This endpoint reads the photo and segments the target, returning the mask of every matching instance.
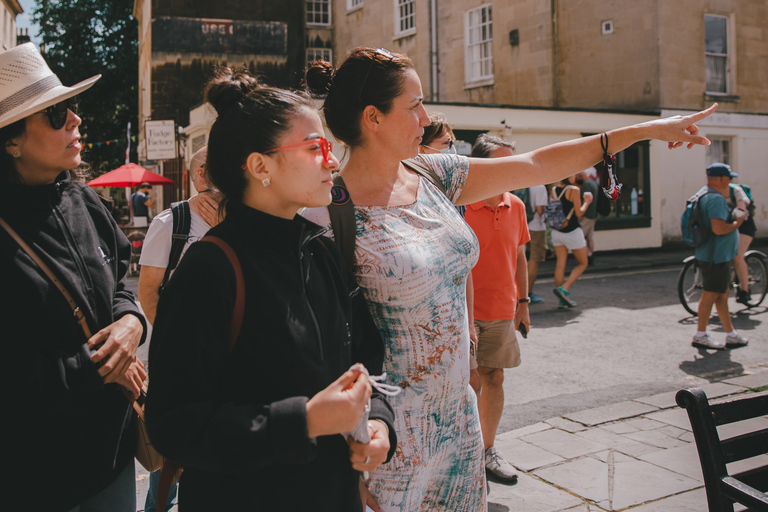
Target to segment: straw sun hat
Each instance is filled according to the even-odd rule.
[[[33,43],[26,43],[0,53],[0,128],[4,127],[68,98],[72,97],[90,88],[102,75],[96,75],[71,87],[63,86],[58,77],[51,71]]]

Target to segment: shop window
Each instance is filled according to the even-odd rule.
[[[616,154],[616,176],[623,185],[619,199],[615,202],[611,202],[611,212],[609,216],[599,218],[595,230],[605,230],[650,227],[651,223],[650,171],[649,164],[649,141],[641,141]],[[600,171],[603,163],[594,166]],[[601,189],[597,193],[603,193]]]

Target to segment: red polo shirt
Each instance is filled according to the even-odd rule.
[[[468,205],[465,218],[474,231],[479,241],[480,253],[478,262],[472,271],[474,286],[474,318],[478,320],[512,320],[515,316],[518,295],[515,277],[517,265],[517,250],[530,240],[524,204],[519,198],[508,192],[503,194],[501,203],[495,208],[482,201]]]

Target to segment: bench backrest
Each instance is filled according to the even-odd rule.
[[[715,404],[710,404],[705,393],[701,389],[693,388],[679,391],[676,396],[676,402],[687,411],[695,440],[702,469],[710,512],[733,511],[733,503],[738,502],[755,510],[768,511],[768,464],[737,474],[730,475],[726,465],[735,462],[768,453],[768,427],[727,438],[721,438],[716,427],[768,415],[768,395],[753,395],[741,397]]]

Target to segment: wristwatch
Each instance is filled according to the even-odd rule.
[[[530,297],[525,297],[523,298],[519,298],[518,301],[519,304],[524,303],[530,303]]]

